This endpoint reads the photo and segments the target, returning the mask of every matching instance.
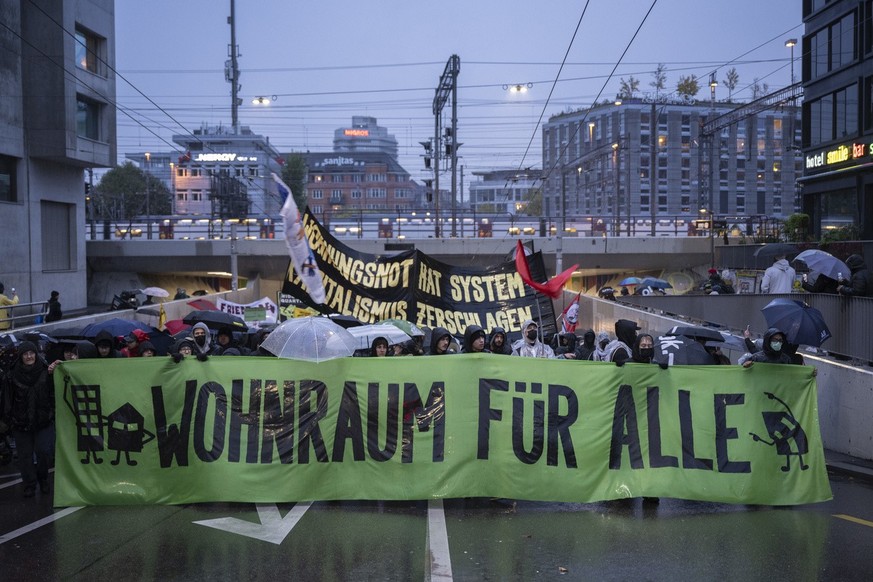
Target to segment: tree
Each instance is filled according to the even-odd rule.
[[[666,65],[662,63],[659,63],[656,69],[653,73],[653,80],[649,85],[655,89],[656,98],[666,87],[667,76],[666,73]]]
[[[727,75],[723,82],[729,91],[728,102],[731,102],[732,98],[732,93],[734,89],[738,86],[739,82],[739,75],[735,67],[728,70]]]
[[[132,223],[135,218],[145,216],[159,216],[172,214],[171,194],[161,180],[145,172],[129,161],[108,171],[94,189],[92,200],[97,217],[104,220],[125,221]]]
[[[290,155],[286,158],[286,162],[282,169],[281,178],[290,188],[296,204],[301,211],[307,207],[307,196],[305,186],[305,181],[307,170],[304,156],[300,154],[295,153]]]
[[[540,187],[529,189],[527,194],[524,197],[524,205],[523,212],[528,216],[541,216],[543,213],[543,205],[542,188]]]
[[[640,81],[632,76],[630,76],[626,82],[624,78],[620,78],[620,91],[618,96],[621,98],[627,98],[629,99],[634,97],[639,88]]]
[[[696,96],[700,89],[699,83],[695,75],[688,76],[680,76],[680,77],[676,90],[678,94],[690,100]]]
[[[769,92],[769,88],[768,84],[764,83],[760,83],[759,79],[755,77],[752,87],[752,96],[753,100],[764,96]]]

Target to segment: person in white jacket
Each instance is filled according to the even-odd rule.
[[[795,271],[789,264],[784,255],[775,257],[774,264],[765,270],[761,284],[761,292],[773,294],[782,293],[792,293],[795,277]]]

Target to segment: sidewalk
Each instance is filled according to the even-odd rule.
[[[826,449],[824,450],[827,468],[832,471],[861,479],[873,481],[873,461],[861,459]]]

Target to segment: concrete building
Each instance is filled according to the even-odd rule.
[[[472,172],[477,179],[471,182],[469,186],[469,198],[471,208],[478,213],[486,213],[498,215],[526,216],[526,208],[528,203],[535,195],[540,186],[541,170],[532,169],[522,171],[516,170],[500,170]]]
[[[803,4],[805,31],[801,46],[801,73],[804,92],[803,112],[804,128],[802,140],[804,175],[800,181],[802,188],[803,211],[811,217],[811,232],[818,236],[830,229],[858,225],[860,240],[873,239],[873,123],[873,1],[841,0],[806,0]]]
[[[276,217],[281,206],[270,176],[270,172],[281,173],[282,157],[265,136],[254,134],[249,127],[242,126],[236,134],[231,127],[204,125],[190,134],[174,135],[172,140],[179,145],[183,153],[173,152],[145,152],[126,154],[126,158],[134,162],[146,172],[162,180],[173,195],[175,215],[217,217]]]
[[[113,0],[59,0],[51,3],[3,2],[0,35],[0,68],[3,72],[0,93],[0,245],[4,250],[0,278],[8,291],[15,286],[22,302],[45,301],[52,290],[59,290],[64,311],[86,307],[85,203],[85,169],[114,166],[116,155],[114,4]]]
[[[334,134],[333,147],[334,152],[341,153],[363,153],[378,152],[387,154],[396,160],[398,153],[398,144],[396,138],[388,133],[386,128],[378,126],[376,118],[364,116],[353,116],[351,126],[336,129]]]
[[[307,169],[306,184],[307,202],[313,213],[326,223],[333,217],[346,216],[356,216],[360,213],[371,213],[380,211],[392,213],[404,213],[423,208],[423,188],[412,180],[408,172],[397,162],[396,158],[386,153],[364,153],[346,154],[336,152],[332,153],[303,153]]]
[[[709,213],[738,220],[748,216],[784,218],[795,212],[795,180],[799,175],[802,161],[792,146],[799,135],[799,111],[797,107],[785,106],[746,118],[720,132],[713,141],[712,177],[703,166],[700,129],[703,122],[733,110],[736,104],[688,101],[674,95],[667,99],[626,99],[618,105],[610,103],[552,117],[543,129],[543,211],[546,216],[559,217],[564,211],[569,221],[602,220],[615,232],[647,231],[653,220],[689,222]],[[653,168],[657,176],[656,196],[652,194]]]

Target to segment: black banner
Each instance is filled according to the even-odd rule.
[[[389,256],[375,255],[354,250],[340,241],[321,225],[308,209],[304,212],[304,228],[324,282],[326,297],[324,305],[315,305],[302,286],[290,260],[282,291],[323,312],[350,315],[368,323],[394,318],[410,321],[423,328],[443,327],[456,336],[461,336],[468,325],[479,325],[489,333],[495,326],[503,327],[511,339],[519,338],[522,325],[527,318],[539,321],[543,332],[547,334],[556,332],[555,313],[550,299],[525,286],[512,261],[488,267],[458,267],[443,263],[417,250],[405,251]],[[538,281],[546,280],[544,262],[540,252],[528,256],[532,278]]]

